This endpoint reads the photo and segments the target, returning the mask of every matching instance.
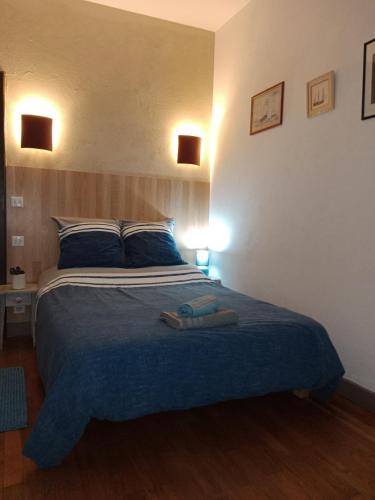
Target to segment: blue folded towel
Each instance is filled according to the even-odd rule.
[[[191,317],[183,318],[179,316],[174,312],[162,312],[160,315],[161,320],[171,327],[179,330],[192,329],[204,329],[234,324],[237,324],[239,320],[238,314],[234,310],[226,309],[219,309],[215,313],[197,317]]]
[[[214,313],[217,311],[218,307],[217,300],[215,296],[211,295],[205,295],[180,305],[177,310],[178,316],[183,317],[197,317]]]

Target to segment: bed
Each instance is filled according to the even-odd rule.
[[[298,389],[311,389],[314,396],[322,400],[329,398],[345,371],[325,329],[313,319],[233,291],[210,280],[193,265],[180,265],[136,269],[112,268],[52,269],[42,275],[37,308],[36,348],[39,369],[46,395],[44,402],[24,448],[24,454],[43,468],[60,464],[79,440],[91,418],[114,421],[121,421],[168,410],[185,409],[227,400]],[[179,331],[168,327],[159,318],[160,312],[174,310],[179,304],[205,294],[216,294],[220,305],[237,310],[240,319],[238,325],[204,329]]]

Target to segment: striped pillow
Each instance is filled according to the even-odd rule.
[[[59,269],[83,267],[123,267],[124,262],[123,257],[123,249],[119,225],[114,221],[89,221],[63,225],[58,232],[60,240],[60,257],[58,265]]]
[[[173,237],[171,226],[167,221],[163,222],[124,222],[121,230],[121,234],[124,242],[125,256],[125,267],[134,268],[156,266],[178,265],[185,264],[177,248],[176,243]]]

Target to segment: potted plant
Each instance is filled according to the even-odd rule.
[[[19,266],[15,267],[11,267],[10,269],[10,273],[12,277],[12,288],[15,289],[23,289],[26,287],[25,272],[26,271],[22,270]]]

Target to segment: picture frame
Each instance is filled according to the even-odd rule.
[[[283,120],[283,112],[284,90],[285,82],[283,81],[251,97],[250,136],[281,125]]]
[[[331,111],[334,109],[335,101],[335,71],[330,71],[308,82],[307,83],[307,116],[311,118],[323,113]]]
[[[362,105],[362,109],[361,116],[362,120],[370,119],[375,117],[375,39],[372,39],[364,44],[363,69]]]

